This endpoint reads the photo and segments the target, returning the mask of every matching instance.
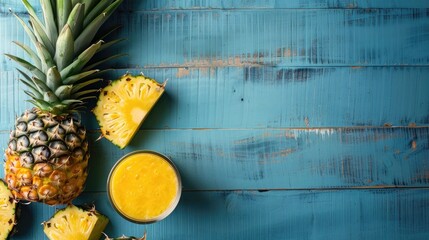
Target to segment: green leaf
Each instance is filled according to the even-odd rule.
[[[121,42],[125,40],[125,38],[120,38],[122,39],[118,39],[107,42],[102,44],[99,50],[97,51],[100,52],[111,47],[112,46]]]
[[[84,15],[86,15],[84,23],[84,26],[86,26],[90,23],[98,16],[105,11],[105,10],[112,2],[112,0],[102,0],[98,2],[98,3],[92,10]]]
[[[65,85],[58,87],[59,88],[55,91],[55,95],[61,100],[65,100],[70,98],[72,87],[72,85]]]
[[[89,26],[84,29],[80,35],[76,38],[74,47],[75,51],[75,54],[77,54],[85,49],[85,47],[89,45],[93,39],[96,33],[103,23],[105,21],[106,17],[105,15],[100,15],[100,17],[99,17],[92,22]]]
[[[41,60],[42,66],[42,70],[45,72],[47,72],[47,70],[55,65],[55,63],[47,49],[40,43],[37,43],[36,48],[37,52],[39,53],[39,57]]]
[[[88,80],[78,84],[74,85],[72,90],[72,94],[73,94],[80,91],[83,88],[92,84],[99,82],[103,80],[102,78],[95,78],[97,79]]]
[[[79,3],[75,5],[69,16],[67,20],[67,23],[70,27],[73,34],[74,39],[76,39],[79,35],[81,32],[83,28],[84,16],[84,5],[83,5]]]
[[[73,37],[72,32],[68,24],[66,24],[62,30],[58,38],[56,45],[56,51],[55,56],[54,58],[57,65],[59,71],[61,71],[70,64],[72,63],[74,56],[74,41]]]
[[[75,93],[71,95],[71,98],[74,99],[78,99],[83,96],[90,95],[94,95],[94,93],[96,93],[100,91],[99,89],[89,89],[91,90],[87,90]]]
[[[71,0],[56,0],[57,4],[56,3],[57,13],[57,26],[58,30],[63,29],[68,19],[70,13],[72,9],[72,4]]]
[[[35,77],[34,77],[30,80],[33,82],[40,93],[49,92],[51,92],[50,88],[41,80]]]
[[[44,102],[45,101],[49,103],[54,103],[59,101],[58,97],[55,95],[57,94],[55,94],[50,91],[46,92],[43,95]]]
[[[85,26],[85,28],[76,40],[75,43],[75,53],[77,53],[81,51],[87,46],[91,43],[95,35],[101,26],[110,16],[117,8],[122,2],[124,0],[116,0],[110,5],[100,14],[89,23]]]
[[[42,72],[36,67],[30,63],[21,58],[8,54],[4,54],[8,57],[16,62],[20,65],[28,70],[40,79],[45,80],[46,80],[46,75]]]
[[[41,25],[31,16],[30,17],[30,23],[33,29],[34,29],[34,33],[38,41],[39,42],[43,44],[49,52],[51,56],[54,56],[55,51],[52,43]]]
[[[12,13],[18,20],[29,37],[31,41],[34,45],[35,47],[37,44],[38,40],[37,40],[35,35],[34,33],[20,17],[14,13]]]
[[[83,104],[83,101],[74,99],[68,99],[61,102],[61,103],[65,105],[78,104]]]
[[[62,85],[62,81],[61,76],[56,66],[49,68],[47,72],[47,76],[46,85],[53,91],[55,91],[58,87]]]
[[[45,27],[46,33],[50,40],[53,45],[57,40],[58,32],[55,19],[54,12],[51,0],[40,0],[41,5],[43,13],[45,23]]]
[[[119,58],[125,56],[127,56],[127,54],[118,54],[116,55],[115,55],[105,58],[104,59],[90,65],[84,68],[83,71],[86,71],[92,69],[101,64],[105,62],[109,61],[113,59]]]
[[[31,77],[30,77],[24,72],[18,68],[16,68],[19,73],[27,80],[29,81],[33,81],[31,79]]]
[[[42,99],[35,99],[31,100],[26,100],[31,103],[40,109],[43,110],[51,112],[52,110],[52,108],[50,104]]]
[[[79,74],[68,77],[62,82],[65,84],[73,84],[79,81],[84,78],[89,76],[95,73],[99,72],[99,70],[95,69],[97,70],[92,70],[80,73]]]
[[[28,88],[35,98],[41,98],[43,97],[41,93],[33,86],[35,85],[23,79],[20,79],[21,82],[28,87]]]
[[[82,97],[78,99],[81,101],[85,101],[93,99],[97,99],[97,97],[95,96],[88,96],[86,97]]]
[[[32,16],[34,19],[38,24],[38,25],[43,26],[43,24],[38,17],[38,16],[31,4],[26,0],[21,0],[28,12],[30,16]]]
[[[28,46],[24,44],[17,41],[13,41],[13,43],[14,43],[20,47],[29,55],[33,62],[36,68],[37,68],[41,69],[42,67],[41,62],[39,58],[35,52]]]
[[[113,12],[118,8],[123,1],[124,0],[116,0],[106,8],[104,12],[106,13],[107,17],[110,17]]]
[[[66,112],[71,112],[68,110],[68,106],[60,103],[61,104],[57,104],[53,106],[51,111],[50,112],[54,113],[52,114],[60,115]]]
[[[67,78],[69,76],[79,73],[82,69],[94,55],[100,47],[102,43],[100,40],[98,43],[92,45],[82,53],[81,53],[75,61],[67,67],[61,71],[61,75],[63,79]]]
[[[37,98],[39,98],[35,95],[34,94],[32,91],[28,91],[24,90],[23,92],[31,98],[34,98],[32,99]]]
[[[94,0],[82,0],[82,2],[85,6],[85,16],[89,14],[90,10],[94,8],[95,4],[99,1],[97,0],[98,1]]]

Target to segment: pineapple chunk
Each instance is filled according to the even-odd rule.
[[[6,239],[13,233],[13,230],[16,223],[16,203],[11,192],[8,188],[6,184],[6,183],[1,180],[0,181],[0,238],[1,240]]]
[[[65,208],[56,212],[54,216],[48,221],[43,223],[44,232],[50,240],[95,240],[100,238],[104,229],[109,221],[107,217],[97,212],[94,208],[89,210],[85,210],[81,208],[77,207],[73,205],[70,205]]]
[[[99,123],[103,136],[122,149],[127,146],[152,108],[164,92],[165,84],[158,84],[155,80],[142,76],[133,76],[126,74],[119,79],[114,81],[102,90],[99,97],[97,105],[93,111]]]

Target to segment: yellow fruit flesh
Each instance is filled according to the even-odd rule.
[[[151,79],[141,76],[134,77],[130,75],[125,75],[122,78],[103,89],[100,95],[97,105],[93,111],[99,123],[103,136],[121,148],[126,147],[137,131],[149,112],[160,97],[164,91],[164,86]]]
[[[75,239],[86,240],[99,239],[103,230],[109,221],[105,217],[101,220],[99,219],[103,217],[98,216],[94,213],[82,210],[75,206],[71,205],[66,208],[67,212],[63,210],[56,213],[54,217],[44,224],[44,231],[50,240],[77,240]]]
[[[6,239],[9,233],[13,228],[15,224],[15,212],[16,204],[13,200],[12,201],[13,197],[11,193],[7,188],[6,184],[2,182],[0,182],[0,235],[0,239]]]
[[[116,207],[123,215],[136,221],[150,221],[160,216],[167,211],[173,206],[179,191],[179,187],[178,177],[173,167],[165,160],[161,157],[157,155],[149,153],[137,153],[127,157],[118,164],[110,177],[109,187],[111,200]]]

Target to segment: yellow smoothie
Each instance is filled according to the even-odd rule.
[[[150,152],[138,152],[127,156],[118,163],[112,171],[109,180],[109,190],[110,198],[113,204],[122,215],[134,221],[143,222],[156,220],[166,214],[168,215],[173,209],[177,203],[178,199],[180,181],[174,167],[165,159],[161,156]]]

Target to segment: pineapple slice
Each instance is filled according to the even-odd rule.
[[[81,208],[77,207],[73,205],[70,205],[65,208],[56,212],[52,218],[48,221],[43,223],[44,232],[50,240],[95,240],[100,238],[104,229],[109,221],[107,217],[99,213],[93,208],[89,210],[85,210]]]
[[[11,234],[13,233],[14,227],[16,224],[16,206],[17,208],[16,201],[15,201],[11,192],[8,188],[6,183],[2,180],[0,180],[0,238],[1,240],[6,239],[8,239]]]
[[[101,91],[97,105],[93,111],[99,123],[103,136],[122,149],[127,146],[152,108],[164,92],[165,84],[158,84],[155,80],[142,76],[133,76],[126,74],[119,79],[111,83]]]

